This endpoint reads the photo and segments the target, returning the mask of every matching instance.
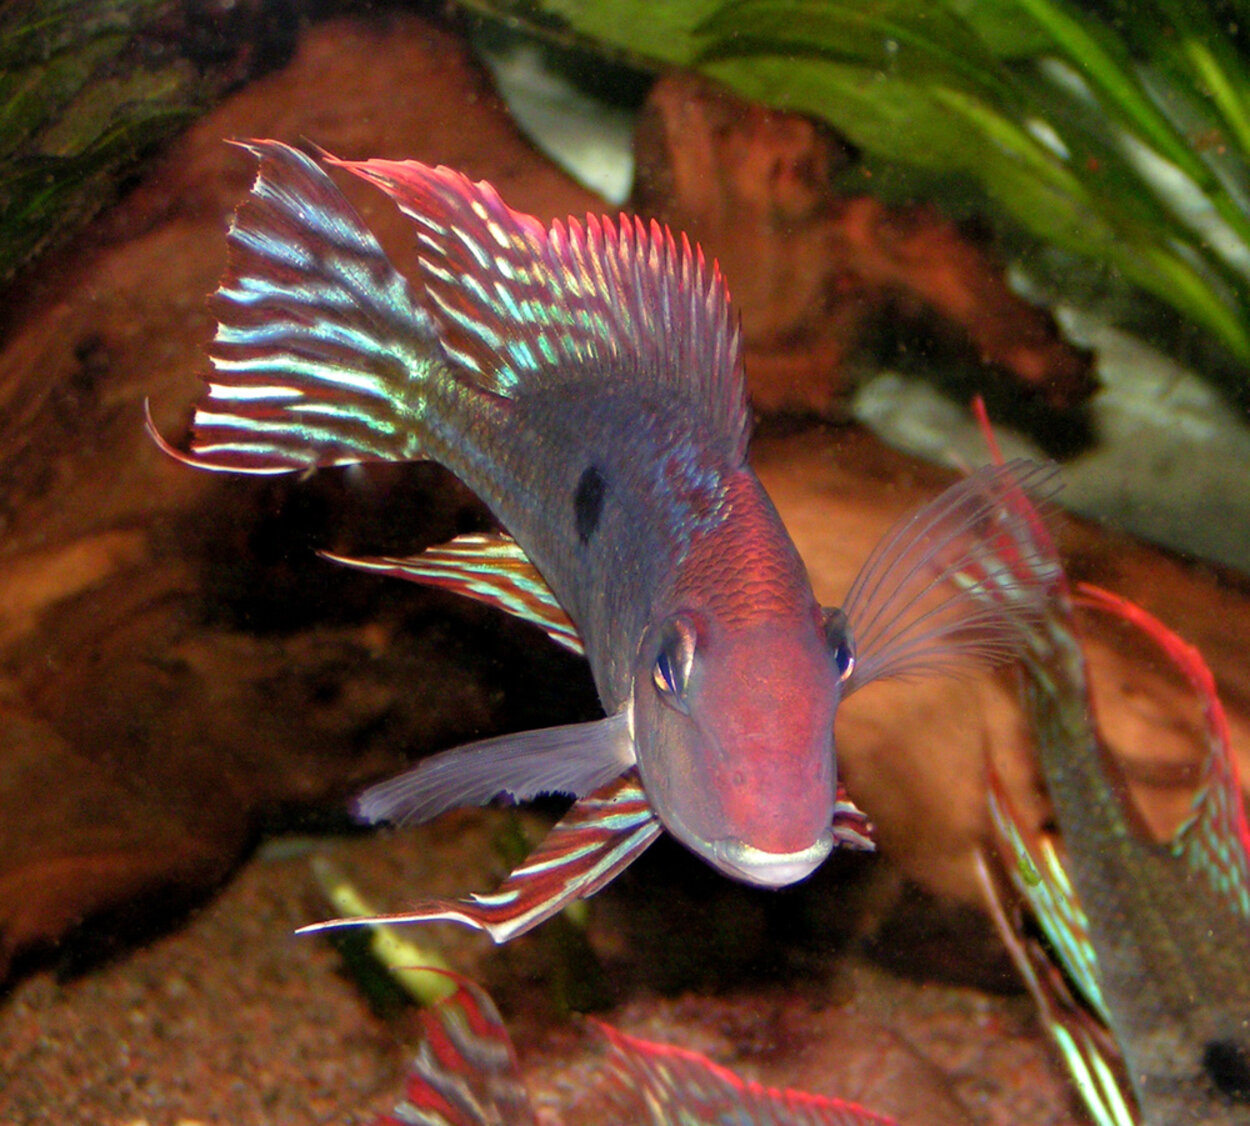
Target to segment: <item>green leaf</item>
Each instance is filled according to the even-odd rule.
[[[915,82],[930,79],[1008,101],[1016,100],[1010,77],[982,41],[965,23],[935,2],[917,3],[912,0],[745,0],[732,0],[696,30],[707,43],[699,61],[735,56],[770,55],[794,57],[815,56],[834,62],[863,66],[883,76]]]
[[[998,210],[1031,235],[1107,266],[1202,325],[1243,362],[1250,361],[1250,215],[1250,70],[1205,7],[1185,0],[1105,0],[1117,22],[1106,22],[1065,0],[541,0],[542,15],[572,33],[654,63],[692,66],[748,98],[822,118],[841,131],[873,160],[976,183]],[[504,0],[471,0],[477,8],[504,8]],[[1240,10],[1250,19],[1250,0],[1228,0]]]

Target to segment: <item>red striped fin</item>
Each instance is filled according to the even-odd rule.
[[[420,1013],[424,1039],[406,1081],[406,1097],[390,1114],[378,1118],[373,1126],[532,1126],[536,1121],[529,1097],[521,1081],[514,1047],[496,1006],[482,989],[459,975],[449,974],[458,984],[455,993]]]
[[[512,537],[501,533],[475,533],[460,536],[445,544],[406,558],[385,557],[355,558],[323,553],[326,558],[352,567],[401,578],[424,585],[451,591],[497,608],[540,627],[555,641],[579,655],[585,655],[577,630],[538,571]]]
[[[614,1075],[621,1122],[636,1126],[854,1126],[897,1126],[894,1120],[849,1102],[791,1089],[778,1089],[742,1079],[730,1070],[693,1051],[632,1037],[599,1021],[591,1021],[609,1044],[608,1064]]]
[[[332,161],[385,190],[415,222],[428,303],[446,353],[485,386],[506,397],[521,385],[609,378],[652,387],[698,412],[711,437],[745,457],[748,420],[739,332],[730,310],[727,287],[715,263],[709,269],[700,251],[656,223],[622,215],[618,221],[592,216],[546,227],[533,217],[510,209],[489,183],[474,183],[458,172],[415,162],[374,159],[360,162]]]
[[[495,893],[458,900],[436,899],[423,901],[403,912],[379,916],[336,919],[301,927],[297,934],[333,928],[381,923],[453,922],[486,932],[498,944],[529,931],[572,902],[593,895],[636,859],[661,832],[661,827],[643,791],[636,769],[629,769],[624,775],[575,803],[529,858],[505,880]]]

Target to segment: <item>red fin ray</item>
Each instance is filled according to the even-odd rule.
[[[701,252],[656,223],[622,215],[618,222],[595,216],[544,227],[536,218],[509,209],[489,183],[474,183],[458,172],[414,161],[332,161],[385,190],[417,224],[420,254],[430,308],[445,350],[486,388],[507,396],[524,382],[603,378],[627,379],[703,413],[710,433],[744,457],[748,421],[738,328],[730,313],[727,288],[717,266],[706,266]]]
[[[843,605],[856,650],[856,663],[845,690],[850,692],[877,678],[957,671],[963,665],[998,664],[1018,653],[1025,643],[1027,627],[1043,617],[1052,586],[1061,579],[1046,545],[1037,543],[1033,508],[1022,509],[1015,500],[1028,494],[1044,500],[1057,489],[1057,466],[1019,459],[1004,466],[987,466],[950,488],[888,532],[861,569]]]
[[[1116,615],[1136,626],[1162,648],[1164,652],[1187,679],[1201,700],[1205,724],[1206,748],[1201,780],[1193,800],[1190,816],[1170,840],[1172,854],[1208,880],[1214,892],[1243,920],[1250,922],[1250,836],[1237,764],[1232,752],[1227,719],[1217,693],[1214,678],[1201,654],[1146,610],[1124,598],[1085,582],[1078,586],[1078,603]]]

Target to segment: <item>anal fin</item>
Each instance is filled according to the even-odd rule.
[[[333,919],[300,928],[298,933],[377,923],[406,923],[453,922],[488,933],[494,942],[501,944],[534,928],[572,902],[593,895],[633,862],[659,835],[662,828],[643,791],[636,769],[631,769],[621,777],[576,802],[530,857],[505,880],[495,893],[459,899],[433,899],[422,901],[405,911],[381,916]]]

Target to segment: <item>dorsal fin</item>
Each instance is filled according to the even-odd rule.
[[[744,453],[748,421],[738,327],[731,316],[727,288],[717,265],[707,266],[701,251],[657,223],[623,215],[618,222],[591,215],[546,227],[535,218],[508,208],[490,184],[473,182],[451,169],[414,162],[373,159],[360,162],[330,160],[384,189],[417,224],[420,256],[428,303],[446,354],[477,376],[483,386],[506,396],[522,383],[594,375],[651,386],[658,395],[676,396],[709,412],[703,422]]]
[[[1250,836],[1236,762],[1232,754],[1227,719],[1218,697],[1212,673],[1199,652],[1141,607],[1112,593],[1083,582],[1078,588],[1082,603],[1116,615],[1138,627],[1160,646],[1197,693],[1203,706],[1207,750],[1201,782],[1193,800],[1190,816],[1168,843],[1173,854],[1208,881],[1213,891],[1243,920],[1250,921]]]

